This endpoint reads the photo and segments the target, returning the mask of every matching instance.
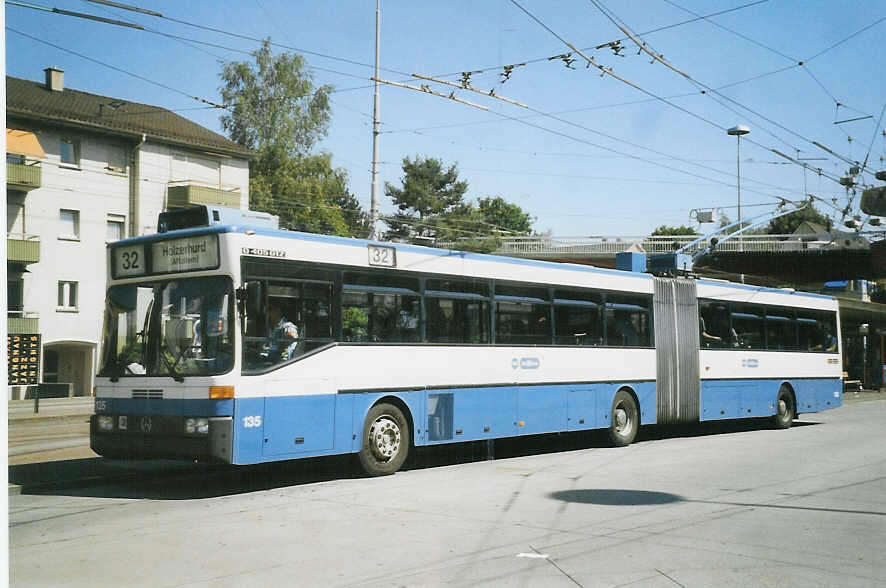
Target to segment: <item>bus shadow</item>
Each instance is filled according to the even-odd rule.
[[[9,483],[20,486],[22,494],[134,499],[183,500],[220,497],[339,480],[365,477],[352,454],[243,466],[165,461],[130,461],[93,458],[9,466]],[[594,430],[499,439],[492,442],[480,441],[415,448],[403,470],[418,470],[498,459],[507,459],[587,449],[610,447],[606,430]],[[720,421],[678,426],[648,426],[641,428],[636,443],[642,443],[664,439],[685,438],[756,431],[772,428],[766,418],[735,421]],[[818,424],[809,421],[795,421],[794,427]]]
[[[642,427],[638,433],[637,442],[641,442],[675,438],[687,438],[760,431],[773,429],[770,418],[765,417],[748,419],[713,421],[705,421],[700,423],[672,425],[654,425]],[[804,421],[794,420],[792,428],[818,425],[820,423],[812,421]]]
[[[886,516],[886,512],[878,511],[834,508],[785,503],[693,499],[671,493],[631,489],[609,488],[588,488],[586,489],[575,489],[553,492],[547,495],[551,499],[572,503],[602,506],[652,506],[685,503],[754,509],[767,509],[791,511],[821,512],[865,516]],[[883,478],[875,478],[868,481],[876,481]]]
[[[350,456],[329,457],[243,466],[166,461],[132,461],[97,458],[51,462],[9,467],[9,483],[21,486],[21,494],[106,498],[166,500],[184,500],[220,497],[340,479],[360,477],[353,465]]]

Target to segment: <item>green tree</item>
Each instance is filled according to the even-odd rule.
[[[509,202],[498,195],[497,197],[479,198],[478,203],[480,212],[487,223],[496,229],[519,235],[525,235],[531,232],[534,219],[519,206]]]
[[[327,132],[331,115],[328,96],[331,86],[315,87],[304,58],[297,54],[283,53],[273,56],[270,49],[270,42],[267,38],[253,54],[254,62],[228,62],[224,66],[220,77],[223,83],[220,92],[230,112],[221,117],[222,126],[234,142],[258,153],[259,163],[271,164],[288,157],[306,155]]]
[[[413,160],[405,156],[402,165],[404,174],[401,180],[402,187],[398,188],[389,183],[385,182],[385,194],[392,199],[398,210],[393,219],[386,221],[390,228],[385,237],[395,239],[423,237],[437,238],[437,227],[435,222],[440,215],[452,212],[460,204],[468,188],[467,182],[458,180],[458,172],[454,163],[446,170],[439,159],[416,156]]]
[[[652,232],[652,236],[661,236],[684,235],[696,235],[698,234],[696,230],[683,225],[676,227],[665,225],[661,225]]]
[[[791,234],[803,223],[807,221],[821,225],[829,232],[832,228],[832,220],[818,211],[813,205],[809,204],[804,208],[798,211],[772,220],[766,228],[764,232],[767,234]]]
[[[272,56],[269,40],[265,40],[260,48],[252,53],[253,61],[226,63],[220,75],[223,86],[219,89],[230,111],[221,117],[221,124],[235,143],[254,151],[250,167],[250,208],[278,215],[283,227],[302,231],[363,237],[367,231],[366,216],[349,190],[347,172],[333,167],[329,153],[311,154],[312,149],[327,133],[331,115],[328,97],[331,86],[315,87],[305,61],[300,55],[285,53]]]
[[[399,209],[393,218],[386,221],[391,230],[385,236],[390,239],[403,239],[418,240],[425,244],[445,243],[445,246],[463,250],[490,252],[496,250],[501,244],[500,238],[501,234],[529,234],[534,219],[517,205],[510,203],[500,196],[480,198],[477,204],[463,201],[469,184],[459,178],[455,164],[446,168],[441,160],[417,156],[413,159],[403,158],[402,188],[386,183],[385,192]]]
[[[272,212],[280,217],[281,226],[300,231],[347,236],[355,234],[362,218],[362,212],[356,215],[354,210],[346,212],[339,204],[357,202],[348,191],[346,171],[331,168],[331,154],[322,154],[289,158],[276,168],[260,174],[253,175],[250,180],[250,205],[252,209]]]

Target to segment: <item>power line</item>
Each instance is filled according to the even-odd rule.
[[[850,40],[856,36],[862,33],[886,20],[886,16],[883,17],[851,34],[845,38],[833,44],[825,49],[806,59],[805,62],[811,61],[830,51],[840,45]]]
[[[209,100],[196,96],[194,96],[182,90],[145,77],[128,70],[111,65],[77,52],[33,36],[18,30],[7,25],[5,29],[37,42],[76,56],[91,62],[127,75],[156,86],[185,96],[192,99],[209,105],[215,108],[226,109],[227,106],[215,103]]]
[[[639,46],[641,50],[653,56],[653,58],[676,72],[698,87],[714,93],[768,122],[798,137],[807,142],[815,144],[815,142],[774,121],[750,108],[741,104],[727,96],[704,84],[696,80],[684,72],[677,69],[663,59],[660,55],[656,55],[647,48],[645,42],[641,43],[635,36],[630,34],[626,26],[620,23],[619,19],[598,0],[589,0],[597,8],[623,31],[631,36],[631,40]],[[769,149],[755,140],[746,139],[749,142],[763,149]],[[840,181],[825,174],[825,176],[835,181]]]
[[[806,65],[812,59],[823,54],[877,24],[869,25],[860,30],[853,33],[841,41],[820,52],[812,57],[805,60],[800,60],[792,56],[786,54],[739,32],[729,28],[705,17],[700,17],[711,24],[781,57],[793,63],[793,67],[801,67],[815,82],[837,105],[846,107],[846,105],[841,103],[813,73]],[[681,6],[672,0],[664,0],[669,4],[692,15],[699,16],[697,13]],[[868,114],[853,109],[862,114]]]
[[[226,31],[222,29],[194,23],[184,20],[162,15],[160,18],[173,22],[203,30],[209,31],[244,40],[261,43],[267,41],[270,45],[301,53],[350,64],[374,69],[374,65],[357,61],[308,50],[280,43],[275,42],[269,39],[261,39],[237,33]],[[390,69],[380,68],[383,71],[393,73],[409,77],[408,73]]]
[[[707,15],[655,28],[641,33],[643,35],[648,35],[679,27],[706,18],[717,16],[747,8],[767,2],[769,0],[758,0],[735,7],[708,14]],[[508,66],[506,65],[500,65],[471,69],[470,71],[474,73],[483,74],[493,70],[500,70]],[[520,60],[520,65],[526,65],[551,61],[551,56],[537,58]],[[458,75],[462,72],[452,72],[444,74],[438,74],[437,77],[444,77],[449,76]],[[589,51],[594,50],[597,46],[590,46],[580,49],[583,51]],[[624,38],[617,41],[624,41],[628,38]]]

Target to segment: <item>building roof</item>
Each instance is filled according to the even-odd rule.
[[[7,117],[53,123],[64,126],[71,126],[140,139],[143,133],[150,140],[247,158],[251,152],[222,136],[175,113],[161,107],[137,103],[66,88],[61,91],[51,91],[43,83],[7,76]]]

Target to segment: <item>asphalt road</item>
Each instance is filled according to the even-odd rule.
[[[10,496],[10,582],[16,586],[481,586],[886,586],[886,559],[881,555],[886,537],[886,400],[872,400],[805,417],[788,431],[769,430],[759,421],[708,425],[687,429],[647,428],[638,442],[627,448],[606,448],[604,435],[543,437],[496,443],[496,460],[486,460],[485,446],[472,444],[422,451],[416,464],[392,477],[370,479],[360,477],[347,458],[323,459],[245,468],[213,467],[176,463],[109,462],[88,457],[10,466],[10,480],[40,467],[42,481],[56,476],[60,483],[24,486],[22,495]],[[75,484],[63,472],[92,472]]]

